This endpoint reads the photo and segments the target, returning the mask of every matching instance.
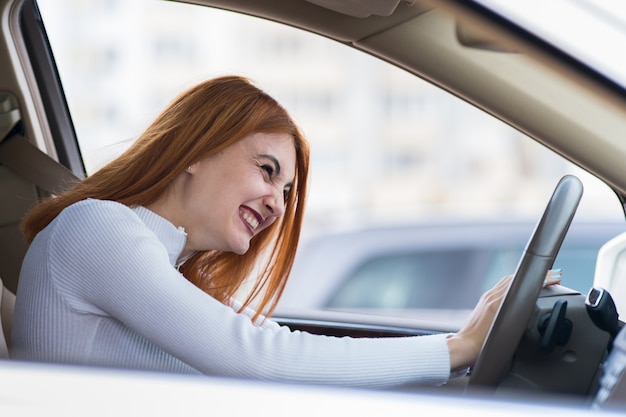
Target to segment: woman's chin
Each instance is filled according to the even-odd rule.
[[[237,245],[233,245],[232,249],[231,247],[231,252],[232,252],[238,255],[244,255],[248,251],[250,246],[250,242],[248,240],[247,242]]]

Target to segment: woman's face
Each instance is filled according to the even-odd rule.
[[[296,155],[293,137],[287,134],[273,134],[257,133],[248,136],[219,153],[194,164],[187,169],[176,182],[175,199],[178,209],[167,218],[177,226],[183,226],[188,234],[187,243],[183,254],[203,250],[216,250],[229,251],[243,255],[249,248],[251,238],[274,223],[284,213],[286,196],[291,189],[295,177]]]

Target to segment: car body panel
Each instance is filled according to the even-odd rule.
[[[415,393],[346,389],[332,389],[316,386],[275,384],[222,378],[174,376],[155,373],[137,373],[106,370],[0,361],[0,411],[4,415],[61,414],[67,416],[82,416],[87,412],[94,416],[118,414],[146,414],[160,416],[177,414],[204,415],[209,411],[239,415],[276,416],[290,416],[295,412],[308,416],[319,415],[342,416],[349,412],[364,416],[378,416],[387,414],[444,413],[456,413],[468,416],[502,416],[502,407],[507,407],[507,416],[551,416],[559,412],[567,412],[570,417],[589,415],[589,411],[579,409],[571,399],[563,398],[552,404],[543,403],[531,404],[519,400],[499,401],[488,398],[464,398],[431,392]]]

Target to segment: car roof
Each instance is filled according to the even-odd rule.
[[[525,245],[534,229],[536,222],[526,221],[463,221],[457,219],[449,221],[429,222],[389,226],[375,226],[313,236],[302,241],[300,253],[305,257],[309,253],[318,253],[328,256],[337,253],[347,257],[352,252],[360,253],[370,251],[379,253],[396,252],[400,249],[430,248],[434,250],[441,248],[472,248],[501,246],[516,247]],[[565,239],[571,243],[590,243],[599,244],[605,242],[626,230],[626,224],[620,222],[584,221],[577,221],[570,228]]]

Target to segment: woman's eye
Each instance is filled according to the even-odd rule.
[[[274,168],[272,166],[268,165],[263,165],[261,168],[265,173],[269,177],[271,178],[272,177],[274,172]]]
[[[284,190],[283,194],[283,198],[285,202],[287,201],[290,191],[291,190]]]

